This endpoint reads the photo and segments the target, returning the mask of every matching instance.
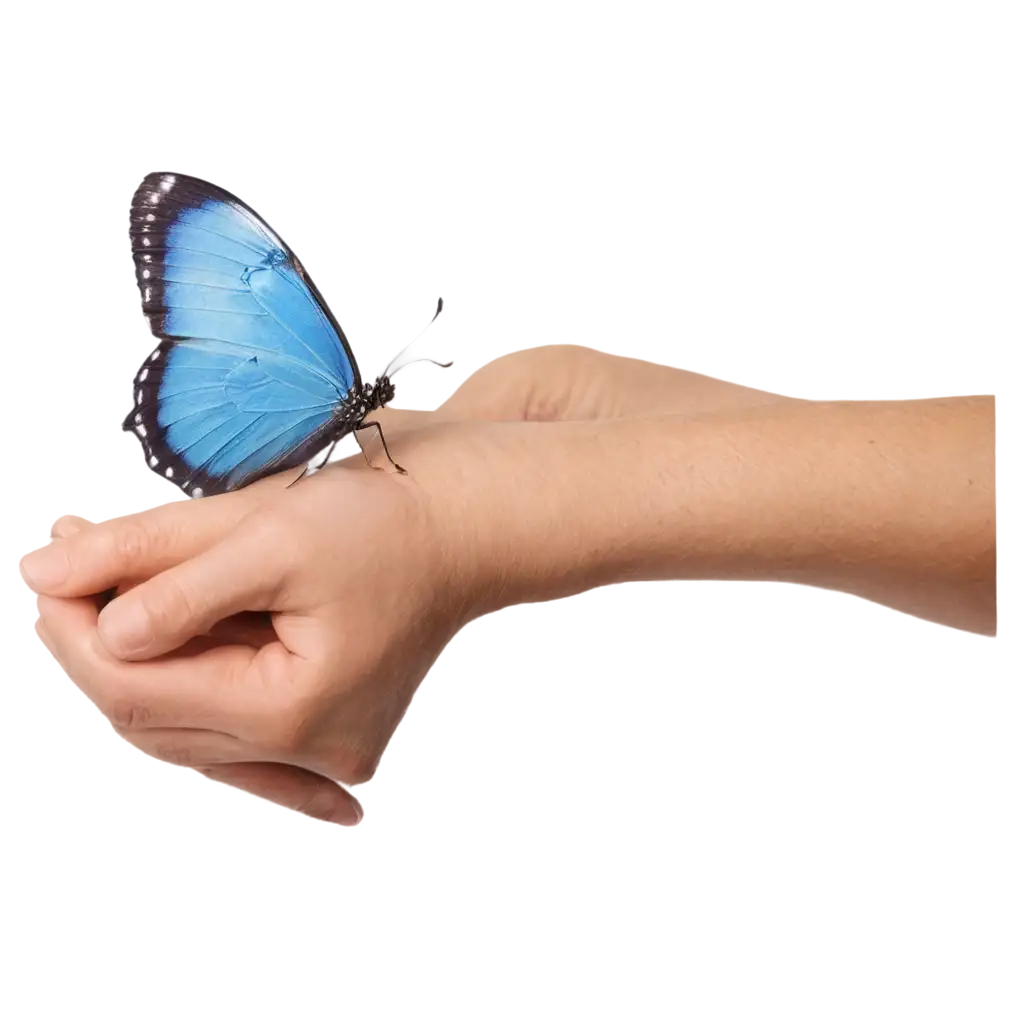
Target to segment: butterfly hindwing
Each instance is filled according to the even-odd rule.
[[[135,406],[123,425],[140,436],[150,467],[195,496],[233,490],[261,476],[305,463],[332,439],[338,408],[363,385],[345,336],[289,247],[248,206],[218,187],[184,175],[148,174],[134,196],[131,214],[131,241],[144,311],[160,344],[135,375]]]

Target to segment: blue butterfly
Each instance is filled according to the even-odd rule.
[[[140,439],[150,468],[195,498],[235,490],[271,473],[298,467],[351,431],[376,424],[365,416],[393,399],[392,366],[372,384],[363,383],[348,340],[315,285],[284,241],[244,202],[215,185],[181,174],[155,173],[147,175],[132,198],[130,236],[143,309],[160,343],[139,369],[134,382],[134,406],[122,425]]]

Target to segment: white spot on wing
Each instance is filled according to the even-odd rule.
[[[145,425],[140,424],[136,426],[137,433],[142,437],[147,437],[147,431]]]
[[[150,276],[150,272],[147,268],[142,271],[142,277],[147,280]]]
[[[146,220],[150,222],[151,222],[155,220],[155,215],[151,213],[146,215]]]
[[[163,179],[160,186],[163,191],[169,191],[172,187],[176,179],[174,175],[169,175]]]
[[[134,418],[134,422],[137,424],[141,423],[142,419],[142,417],[141,413],[136,413],[136,414]]]
[[[149,373],[149,369],[145,367],[141,372],[138,379],[140,383],[145,381]]]
[[[174,474],[173,468],[169,466],[164,473],[167,478],[172,478]]]
[[[150,241],[148,237],[143,237],[142,241],[144,246],[148,246],[150,245]]]
[[[155,361],[159,356],[160,352],[159,348],[153,352],[150,357],[150,361]]]
[[[141,404],[143,397],[143,392],[140,390],[136,392],[136,404]]]
[[[158,458],[154,455],[149,458],[149,465],[155,468],[159,463]]]
[[[203,489],[198,487],[193,489],[191,496],[193,498],[199,498],[203,497]]]

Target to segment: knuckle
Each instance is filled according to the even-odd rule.
[[[246,529],[253,540],[271,545],[281,540],[284,531],[281,513],[276,510],[263,505],[246,515]]]
[[[168,628],[175,630],[185,624],[197,623],[202,620],[204,602],[199,594],[192,593],[175,575],[169,573],[160,578],[159,587],[154,587],[146,603],[151,619],[158,628]]]
[[[363,749],[348,749],[334,752],[332,756],[325,760],[325,774],[347,785],[358,785],[371,781],[375,774],[379,764],[381,753]]]
[[[101,709],[114,728],[120,732],[127,732],[146,727],[152,716],[151,711],[143,704],[131,698],[117,697],[107,701]]]
[[[199,758],[186,746],[180,743],[170,742],[158,742],[149,751],[152,756],[160,760],[182,767],[192,767],[204,762]]]
[[[269,507],[260,507],[247,516],[245,522],[245,527],[250,541],[265,548],[269,553],[278,549],[280,545],[288,542],[290,531],[287,524],[286,518],[279,510]]]
[[[126,700],[122,699],[114,701],[109,713],[112,720],[117,727],[125,732],[132,732],[145,727],[152,717],[150,710],[136,700]]]
[[[139,562],[151,547],[152,539],[149,531],[139,520],[125,519],[116,524],[111,537],[111,542],[118,564],[125,566],[130,566]]]
[[[249,548],[258,552],[269,581],[275,578],[276,574],[299,562],[306,532],[292,517],[278,509],[264,506],[251,513],[244,522],[245,539]]]

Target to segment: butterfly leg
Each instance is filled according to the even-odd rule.
[[[307,464],[302,473],[291,483],[287,485],[288,488],[292,487],[313,472],[318,472],[327,464],[334,449],[337,444],[339,439],[336,438],[330,445],[325,456],[319,464],[312,472]]]
[[[366,460],[367,464],[372,470],[377,468],[370,460],[370,456],[367,455],[367,451],[359,439],[359,435],[353,429],[352,434],[352,438],[359,446],[359,450],[362,454],[362,458]]]
[[[354,431],[357,440],[368,464],[375,469],[371,460],[360,434],[363,429],[375,428],[375,435],[380,441],[388,461],[395,471],[404,475],[408,472],[394,461],[389,450],[380,425],[377,421],[364,421]]]

